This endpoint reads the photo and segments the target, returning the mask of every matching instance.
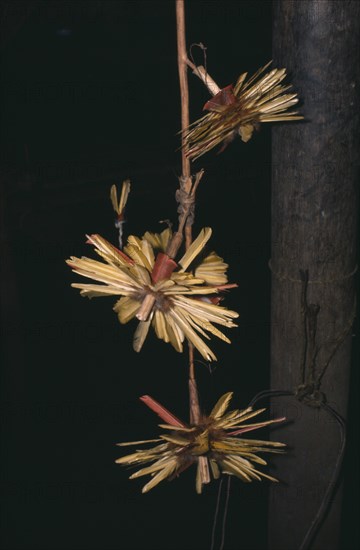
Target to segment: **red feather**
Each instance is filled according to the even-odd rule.
[[[236,98],[233,92],[233,86],[229,85],[218,92],[215,96],[205,103],[203,110],[214,111],[218,112],[223,110],[225,106],[232,104],[236,102]]]
[[[246,432],[261,428],[264,424],[265,423],[254,424],[256,425],[249,427],[240,429],[230,432],[228,432],[228,435],[235,436],[235,435],[239,435]],[[280,417],[282,418],[275,419],[271,422],[281,422],[286,420],[286,417]]]
[[[153,283],[155,283],[161,280],[170,278],[172,273],[177,266],[177,263],[173,260],[166,254],[160,252],[157,256],[151,275]]]
[[[167,409],[151,397],[152,396],[145,395],[139,398],[143,402],[152,410],[163,420],[168,424],[180,427],[186,427],[186,424],[184,423],[167,410]]]

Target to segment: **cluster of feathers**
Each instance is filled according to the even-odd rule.
[[[221,151],[237,136],[241,137],[242,141],[246,142],[250,140],[254,131],[262,122],[286,122],[304,119],[295,111],[289,111],[298,101],[297,93],[286,93],[292,86],[280,84],[286,77],[286,69],[274,69],[266,73],[271,61],[246,81],[247,73],[241,74],[235,86],[227,86],[206,103],[203,109],[210,112],[192,124],[184,133],[185,150],[188,158],[195,160],[215,147],[221,145]]]
[[[92,244],[103,261],[94,260],[86,257],[72,257],[66,261],[75,273],[103,284],[73,283],[73,287],[80,289],[82,295],[90,298],[105,296],[120,296],[114,307],[120,323],[124,324],[137,317],[140,319],[134,336],[133,349],[140,352],[151,325],[154,329],[157,337],[173,346],[178,352],[182,352],[184,339],[189,340],[207,361],[216,360],[216,356],[204,341],[210,338],[208,333],[213,334],[225,342],[230,343],[229,338],[214,325],[216,324],[229,328],[236,327],[234,320],[239,314],[219,305],[221,291],[236,286],[235,284],[228,285],[226,272],[228,265],[213,251],[196,264],[196,260],[212,234],[211,228],[204,228],[183,256],[177,263],[166,256],[165,252],[172,237],[172,231],[168,228],[159,234],[146,232],[142,238],[130,235],[123,251],[115,247],[99,235],[88,236],[88,243]],[[153,304],[146,321],[139,313],[143,303],[150,295]],[[159,261],[164,263],[166,268],[163,276],[157,277]],[[194,264],[193,270],[188,269]]]
[[[155,439],[117,444],[121,446],[134,446],[153,443],[158,443],[145,450],[138,450],[134,453],[119,458],[115,462],[127,466],[140,466],[151,464],[131,474],[130,479],[134,479],[148,475],[152,478],[142,487],[142,492],[146,493],[164,480],[172,480],[193,464],[197,466],[196,485],[196,492],[201,494],[203,485],[211,480],[210,475],[204,477],[201,473],[201,467],[210,472],[215,480],[222,474],[233,475],[245,482],[266,478],[276,483],[277,479],[262,472],[255,465],[267,465],[266,461],[257,455],[260,453],[283,453],[283,443],[245,438],[241,434],[285,420],[283,417],[258,423],[247,423],[248,420],[262,413],[265,409],[253,410],[251,406],[243,410],[235,410],[226,412],[233,394],[230,392],[223,395],[215,405],[209,416],[204,415],[197,424],[189,425],[179,419],[149,396],[144,396],[140,399],[167,423],[158,425],[167,432]]]
[[[127,179],[123,184],[121,195],[118,202],[116,187],[112,187],[110,196],[116,216],[115,224],[119,232],[119,249],[98,234],[88,236],[88,243],[93,245],[101,261],[83,257],[71,257],[67,262],[74,272],[96,282],[71,284],[87,297],[118,296],[114,309],[122,325],[137,317],[139,322],[133,338],[133,349],[140,352],[151,326],[158,338],[170,344],[179,352],[183,352],[183,343],[186,338],[208,362],[217,358],[203,339],[210,340],[209,333],[228,343],[230,339],[214,325],[232,328],[238,313],[221,306],[221,292],[238,285],[228,284],[227,271],[228,266],[214,251],[204,256],[203,251],[211,235],[211,229],[205,227],[178,262],[167,255],[173,236],[169,227],[159,234],[147,232],[141,238],[130,235],[124,248],[122,242],[125,205],[130,191],[130,183]],[[197,466],[196,491],[201,494],[203,485],[222,474],[235,476],[246,482],[266,478],[273,481],[278,481],[255,467],[268,464],[257,455],[264,452],[283,453],[284,443],[243,438],[242,434],[284,420],[284,418],[249,424],[245,422],[265,411],[249,408],[227,412],[232,393],[221,396],[209,416],[203,415],[197,422],[188,424],[180,420],[152,398],[144,395],[141,400],[165,421],[160,427],[166,431],[156,439],[118,444],[122,446],[156,443],[156,445],[120,458],[115,462],[129,466],[145,466],[131,475],[131,479],[151,475],[142,491],[147,492],[165,479],[171,480],[192,465]],[[238,135],[246,143],[262,122],[287,122],[304,118],[291,108],[298,102],[297,93],[285,93],[292,87],[281,84],[286,76],[286,69],[274,69],[268,72],[269,63],[246,81],[247,73],[242,74],[234,86],[230,85],[221,90],[204,105],[208,113],[189,127],[183,134],[185,155],[193,161],[220,144],[222,150]]]

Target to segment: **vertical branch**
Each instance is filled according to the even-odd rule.
[[[185,154],[185,136],[184,131],[188,128],[190,123],[189,114],[189,96],[187,70],[188,61],[186,45],[185,15],[184,0],[176,0],[177,39],[178,57],[178,66],[181,101],[181,114],[182,146],[182,175],[188,179],[185,185],[186,192],[190,192],[191,188],[191,178],[190,161]],[[185,243],[187,249],[192,241],[192,233],[191,226],[188,222],[185,227]]]
[[[181,128],[182,132],[190,125],[189,115],[189,97],[187,71],[187,54],[186,45],[185,22],[185,15],[184,0],[176,0],[176,11],[177,33],[178,66],[181,102]],[[185,151],[182,147],[182,175],[188,179],[186,192],[190,192],[191,185],[190,170],[190,160],[186,158]],[[184,146],[184,134],[182,134],[182,146]]]
[[[185,15],[184,0],[176,0],[177,43],[178,55],[178,68],[180,88],[181,104],[181,117],[182,145],[184,145],[184,130],[190,125],[189,112],[189,97],[187,71],[187,56],[185,26]],[[190,416],[191,422],[198,422],[200,419],[200,409],[194,367],[194,350],[192,344],[189,342],[189,388]],[[192,186],[190,160],[186,157],[184,148],[183,146],[181,151],[182,159],[182,175],[185,181],[185,190],[190,194]],[[188,249],[192,241],[191,223],[186,223],[185,228],[185,245]]]

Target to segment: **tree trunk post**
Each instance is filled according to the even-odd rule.
[[[288,417],[288,423],[274,433],[274,439],[286,442],[289,447],[287,454],[278,460],[272,473],[282,481],[270,488],[269,513],[269,549],[274,550],[298,550],[306,547],[315,550],[334,550],[338,548],[341,513],[341,483],[332,499],[329,511],[309,545],[301,546],[322,501],[335,467],[340,445],[339,424],[319,404],[323,399],[345,418],[347,410],[351,356],[352,325],[355,314],[356,230],[357,223],[356,184],[359,162],[359,35],[360,3],[356,0],[341,1],[325,0],[275,0],[273,16],[273,50],[274,66],[287,68],[295,89],[303,103],[299,108],[306,121],[274,127],[272,149],[273,174],[272,183],[272,248],[270,266],[272,274],[271,349],[271,389],[296,390],[299,396],[272,398],[273,414]]]

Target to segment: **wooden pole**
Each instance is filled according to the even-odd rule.
[[[302,547],[302,542],[319,509],[335,466],[340,444],[339,425],[319,404],[323,399],[346,418],[351,357],[351,335],[355,309],[356,236],[357,208],[355,187],[359,163],[358,143],[359,129],[359,37],[360,3],[356,0],[344,2],[329,0],[275,0],[273,16],[273,54],[275,66],[285,66],[303,103],[300,109],[306,120],[302,123],[273,127],[272,229],[272,253],[270,265],[272,273],[271,389],[297,389],[299,398],[273,398],[272,405],[274,414],[287,417],[290,422],[276,433],[276,438],[289,444],[289,452],[277,462],[274,473],[284,482],[270,488],[269,517],[269,546],[271,550],[296,550],[303,548],[334,550],[338,548],[341,510],[341,483],[331,501],[329,512],[310,543]]]

